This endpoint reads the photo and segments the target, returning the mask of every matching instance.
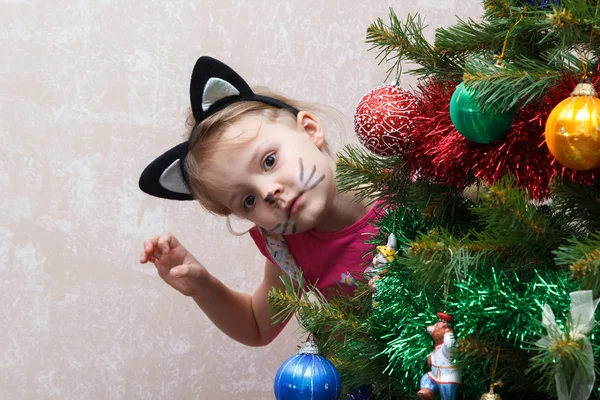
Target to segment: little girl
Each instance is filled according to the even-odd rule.
[[[187,141],[169,150],[147,166],[140,178],[140,188],[147,193],[162,198],[180,200],[197,200],[210,212],[223,216],[236,215],[255,224],[250,233],[258,248],[266,258],[263,281],[252,295],[235,292],[216,279],[171,233],[151,237],[145,243],[140,258],[140,263],[153,262],[163,280],[183,294],[191,297],[218,328],[233,339],[250,346],[261,346],[270,343],[280,332],[287,321],[274,325],[268,302],[268,294],[272,287],[283,289],[281,274],[293,274],[296,266],[302,270],[304,278],[325,293],[340,285],[351,293],[354,281],[353,273],[362,272],[367,265],[362,258],[371,247],[363,242],[376,232],[376,227],[369,223],[376,217],[381,203],[369,208],[366,203],[355,202],[351,193],[337,193],[335,177],[335,160],[328,154],[323,127],[314,115],[306,111],[301,104],[278,96],[256,94],[238,74],[226,65],[210,57],[201,57],[194,66],[190,87],[191,106],[195,123]]]

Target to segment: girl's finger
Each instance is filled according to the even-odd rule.
[[[172,234],[167,232],[167,233],[163,234],[159,239],[157,245],[163,254],[165,254],[169,252],[171,246]]]
[[[157,235],[151,237],[145,241],[145,247],[152,247],[156,245],[160,237]]]
[[[155,246],[153,249],[152,253],[150,254],[148,254],[154,258],[159,259],[160,259],[163,253],[159,246]]]
[[[189,267],[187,264],[183,264],[178,266],[171,269],[170,271],[170,275],[177,278],[181,278],[186,276],[189,272]]]
[[[158,241],[159,237],[160,236],[152,236],[152,237],[145,241],[144,244],[144,250],[147,254],[151,254]]]

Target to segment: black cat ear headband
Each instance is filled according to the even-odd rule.
[[[288,110],[295,115],[299,113],[297,109],[279,100],[266,96],[256,95],[245,81],[233,70],[222,62],[207,56],[203,56],[198,59],[193,70],[190,85],[190,98],[192,110],[196,123],[190,134],[190,140],[199,123],[211,115],[234,103],[242,101],[257,101]],[[140,177],[139,182],[140,189],[150,195],[162,198],[176,200],[193,200],[184,161],[189,149],[189,139],[172,148],[154,160],[145,168]]]

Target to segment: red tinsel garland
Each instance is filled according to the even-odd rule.
[[[578,82],[576,78],[564,77],[557,85],[549,90],[541,103],[530,104],[520,110],[515,116],[511,129],[504,139],[488,144],[479,144],[469,141],[457,132],[450,119],[449,104],[452,95],[459,82],[441,82],[433,81],[420,85],[416,93],[416,116],[413,121],[412,146],[403,157],[412,173],[462,188],[476,177],[492,184],[508,173],[515,176],[520,187],[527,189],[532,198],[542,199],[548,196],[550,182],[557,176],[567,178],[575,182],[590,185],[600,173],[600,168],[589,171],[577,171],[564,167],[555,160],[549,152],[545,143],[545,123],[552,109],[560,102],[569,96]],[[600,76],[594,76],[594,85],[600,84]]]

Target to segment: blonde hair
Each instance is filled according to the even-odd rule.
[[[185,159],[185,166],[192,194],[205,210],[217,215],[226,216],[232,215],[232,210],[219,202],[210,194],[219,183],[210,181],[203,172],[202,163],[209,162],[216,149],[217,145],[221,143],[221,136],[224,131],[247,116],[262,116],[266,122],[280,122],[296,126],[296,116],[288,110],[257,101],[239,101],[228,106],[205,119],[194,130],[195,122],[193,115],[188,116],[187,125],[191,129],[189,133],[190,141],[189,153]],[[300,111],[317,112],[327,110],[325,106],[310,103],[291,100],[266,88],[252,88],[256,94],[271,97],[286,103]],[[331,151],[326,143],[321,150],[331,155]]]

